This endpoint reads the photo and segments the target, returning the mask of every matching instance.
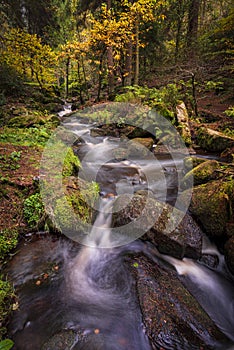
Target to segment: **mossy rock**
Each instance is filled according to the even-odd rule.
[[[181,211],[167,204],[160,202],[144,193],[144,191],[140,194],[136,194],[132,197],[127,194],[118,197],[114,204],[113,211],[113,217],[112,222],[114,227],[118,227],[121,232],[121,227],[125,228],[130,223],[132,224],[128,228],[128,234],[134,236],[138,231],[141,235],[143,240],[149,241],[155,245],[161,253],[168,254],[180,259],[185,256],[196,259],[201,256],[202,238],[202,232],[190,215],[186,214],[186,215]]]
[[[221,167],[218,161],[214,160],[209,160],[204,162],[203,162],[195,167],[195,168],[189,171],[184,177],[181,182],[181,188],[184,189],[189,188],[192,180],[194,184],[195,185],[199,185],[208,182],[208,181],[216,179],[218,176],[217,170]]]
[[[206,163],[206,158],[202,158],[193,156],[189,156],[184,158],[184,168],[186,172],[187,172],[191,170],[200,164],[204,163],[205,161]]]
[[[215,152],[222,152],[227,148],[233,147],[234,145],[234,139],[230,137],[229,137],[222,133],[203,126],[204,127],[198,127],[196,131],[197,142],[199,146],[208,151]]]
[[[189,209],[191,213],[197,220],[202,226],[206,232],[210,237],[223,237],[224,240],[227,234],[226,229],[228,223],[233,221],[234,193],[234,179],[230,178],[225,179],[216,180],[197,186],[193,190],[193,192]],[[179,196],[182,203],[184,198],[186,201],[186,196],[190,194],[185,191]]]
[[[78,173],[78,171],[81,165],[79,160],[77,156],[74,153],[71,147],[69,147],[67,151],[66,157],[65,157],[63,165],[63,176],[68,177],[66,176],[71,176],[79,174]]]

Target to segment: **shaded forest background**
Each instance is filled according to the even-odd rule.
[[[186,84],[201,83],[203,87],[219,91],[233,88],[232,80],[234,43],[233,38],[234,11],[230,0],[136,0],[108,0],[104,1],[70,0],[0,0],[0,33],[1,45],[0,72],[1,76],[0,87],[0,99],[1,105],[8,95],[21,94],[23,87],[30,84],[38,86],[41,91],[51,91],[64,98],[77,97],[81,104],[89,100],[97,101],[104,98],[112,99],[124,86],[139,85],[159,88],[167,83],[180,85],[181,90],[186,89]]]

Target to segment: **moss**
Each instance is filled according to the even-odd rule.
[[[202,225],[206,232],[209,236],[218,237],[225,236],[226,232],[226,223],[230,221],[230,207],[232,207],[232,199],[229,194],[229,189],[232,185],[224,182],[222,180],[218,181],[213,181],[206,184],[200,185],[194,188],[191,202],[190,207],[191,212],[198,220]]]
[[[208,160],[198,165],[187,173],[182,180],[181,184],[181,188],[184,189],[191,185],[191,181],[193,181],[194,185],[199,185],[215,179],[218,177],[216,170],[220,168],[222,166],[215,160]]]
[[[5,229],[0,232],[0,260],[2,260],[10,251],[16,247],[18,240],[18,231],[15,229]]]
[[[63,167],[63,176],[68,176],[77,175],[78,171],[80,167],[80,162],[78,158],[74,153],[72,149],[72,148],[69,147],[67,151],[66,158],[65,156]]]
[[[2,340],[2,338],[5,334],[6,333],[6,329],[5,325],[7,320],[7,318],[13,307],[13,305],[14,291],[12,286],[7,280],[3,279],[3,276],[0,276],[0,322],[1,326],[0,331],[0,340]]]

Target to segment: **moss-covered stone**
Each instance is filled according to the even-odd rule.
[[[114,204],[113,223],[114,227],[125,227],[128,223],[132,222],[132,235],[139,231],[142,235],[142,239],[152,242],[158,249],[161,253],[168,254],[178,258],[182,258],[185,256],[197,259],[201,256],[202,236],[202,232],[198,226],[188,214],[184,215],[182,211],[178,210],[167,204],[158,201],[142,193],[141,195],[135,194],[131,199],[131,196],[126,194],[119,197]],[[131,234],[129,227],[128,234]]]
[[[207,159],[203,158],[189,156],[184,158],[184,168],[186,172],[190,171],[191,170],[200,164],[206,161],[206,160]]]
[[[65,157],[63,165],[63,176],[70,176],[77,175],[78,171],[80,167],[80,162],[78,158],[74,153],[72,149],[72,148],[69,147],[67,151],[66,157]]]
[[[194,184],[195,185],[199,185],[215,179],[218,177],[218,173],[215,171],[221,167],[219,163],[215,160],[209,160],[204,162],[203,162],[188,172],[184,177],[181,182],[181,189],[185,189],[189,187],[191,183],[192,180]]]
[[[229,137],[222,133],[203,126],[202,127],[198,126],[196,132],[197,142],[199,146],[206,150],[213,152],[222,152],[227,148],[233,147],[234,145],[234,139],[230,137]]]
[[[228,223],[233,221],[234,190],[234,181],[230,176],[229,178],[212,181],[195,187],[193,192],[189,209],[194,217],[198,220],[209,236],[214,237],[226,237],[226,228]],[[186,198],[187,194],[185,190],[181,196],[181,201]]]

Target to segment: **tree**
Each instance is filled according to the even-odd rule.
[[[43,90],[46,84],[50,83],[54,83],[55,79],[55,75],[54,73],[56,65],[56,57],[50,46],[43,44],[41,39],[36,35],[32,35],[20,29],[16,29],[12,28],[5,34],[3,46],[1,52],[1,58],[2,62],[13,68],[19,72],[25,79],[29,79],[36,80],[42,90]]]

